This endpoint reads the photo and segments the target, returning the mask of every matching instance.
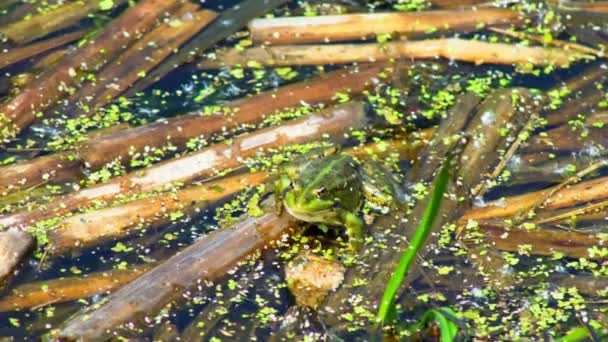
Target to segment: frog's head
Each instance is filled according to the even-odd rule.
[[[291,215],[300,220],[308,222],[326,222],[331,221],[340,205],[340,201],[330,189],[323,184],[314,182],[306,177],[301,178],[297,177],[291,177],[285,174],[276,181],[277,190],[280,194],[279,199],[282,205]]]
[[[297,181],[292,184],[292,186],[285,194],[284,201],[284,205],[288,208],[290,212],[306,213],[310,213],[312,214],[329,210],[339,205],[339,202],[329,193],[328,189],[322,186],[308,186],[304,187],[302,183]]]
[[[281,175],[274,185],[279,199],[290,214],[302,221],[331,223],[341,210],[356,211],[360,203],[361,193],[357,170],[357,166],[349,155],[338,155],[319,158],[311,155],[304,163],[295,163],[282,169]]]

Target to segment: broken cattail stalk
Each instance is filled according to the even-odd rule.
[[[588,86],[594,83],[601,83],[605,81],[608,76],[608,67],[602,62],[598,62],[600,63],[595,63],[585,68],[582,72],[575,75],[569,78],[565,81],[563,86],[570,92],[575,95],[580,91],[584,89]],[[551,88],[555,90],[560,90],[562,87],[558,85]]]
[[[24,44],[65,28],[69,27],[77,23],[82,19],[87,17],[91,13],[100,10],[99,0],[84,0],[77,2],[69,2],[47,11],[39,13],[25,20],[17,21],[0,28],[0,34],[19,44]],[[115,6],[119,6],[126,2],[126,0],[118,0],[113,2]]]
[[[82,173],[80,161],[74,158],[73,153],[67,152],[61,152],[32,159],[5,166],[0,167],[0,197],[15,191],[32,188],[42,184],[51,183],[57,183],[81,177]]]
[[[2,68],[37,55],[43,52],[57,48],[81,38],[87,31],[81,30],[61,35],[61,36],[45,40],[21,47],[10,48],[7,52],[0,53],[0,68]]]
[[[74,76],[80,70],[92,71],[98,69],[127,47],[138,38],[140,34],[147,31],[155,24],[156,20],[168,12],[172,12],[179,4],[179,0],[142,0],[123,12],[120,17],[111,22],[93,41],[87,43],[81,47],[73,55],[67,55],[53,68],[48,70],[42,75],[29,84],[17,95],[0,105],[0,145],[4,142],[15,138],[22,129],[28,126],[58,100],[66,96],[68,88],[74,84],[78,78]]]
[[[69,47],[64,49],[56,50],[46,54],[42,57],[33,63],[30,69],[37,71],[45,70],[50,67],[58,63],[65,55],[70,53]]]
[[[608,146],[608,138],[604,126],[608,124],[608,112],[597,112],[590,115],[585,118],[584,127],[581,127],[565,124],[545,132],[541,135],[536,135],[530,138],[522,150],[522,153],[553,152],[564,153],[586,149],[594,149],[600,153]]]
[[[607,200],[602,200],[583,206],[545,211],[535,216],[532,222],[536,224],[546,224],[555,226],[564,225],[577,226],[581,224],[585,225],[591,223],[599,223],[605,220],[607,216],[608,202]]]
[[[76,180],[80,178],[84,175],[81,161],[75,152],[71,151],[64,151],[35,158],[0,167],[0,196],[4,196],[16,191],[25,190],[29,190],[45,184],[56,184],[71,180]],[[127,124],[118,124],[109,127],[91,131],[86,135],[91,139],[95,139],[107,134],[111,134],[128,128]]]
[[[409,58],[414,59],[427,59],[440,57],[478,64],[523,64],[544,65],[551,64],[562,67],[566,66],[577,60],[584,59],[593,59],[593,56],[576,52],[553,48],[524,46],[500,43],[493,43],[453,38],[415,41],[400,41],[384,43],[319,45],[292,45],[261,47],[255,47],[241,51],[235,48],[222,50],[202,61],[198,64],[201,69],[214,69],[227,66],[246,66],[253,61],[260,65],[272,66],[317,65],[373,62],[386,61],[393,59]]]
[[[569,101],[557,109],[543,114],[547,121],[547,126],[554,126],[566,123],[570,120],[576,119],[577,115],[581,113],[589,114],[595,111],[599,102],[604,99],[605,95],[602,88],[598,88],[595,84],[591,83],[580,89],[581,95],[579,96],[570,98]]]
[[[140,78],[171,54],[194,34],[202,29],[217,16],[214,12],[205,10],[197,11],[198,6],[191,3],[186,3],[175,13],[174,17],[178,22],[174,20],[161,24],[148,33],[117,58],[117,60],[104,68],[95,82],[89,83],[75,93],[71,98],[70,109],[75,109],[80,104],[84,104],[86,114],[93,115],[97,109],[103,106],[117,97]]]
[[[261,184],[266,178],[265,172],[232,176],[208,183],[153,197],[132,202],[126,204],[72,216],[62,221],[48,234],[49,244],[49,252],[54,253],[60,253],[70,249],[83,248],[99,243],[112,238],[118,238],[131,233],[137,229],[150,228],[168,222],[171,213],[178,211],[186,215],[204,207],[210,203],[231,195],[247,187]]]
[[[46,53],[33,62],[26,72],[14,75],[10,78],[11,82],[10,94],[14,96],[20,92],[25,86],[34,81],[39,74],[55,65],[59,60],[71,51],[74,47],[70,45],[67,45],[62,48],[54,50]]]
[[[566,50],[571,50],[600,57],[603,56],[603,52],[599,50],[583,45],[571,42],[561,40],[553,39],[549,44],[549,45],[562,48]],[[545,38],[540,35],[528,34],[523,32],[519,32],[512,30],[508,30],[496,27],[489,27],[488,30],[494,32],[507,36],[523,40],[528,40],[537,42],[545,44]]]
[[[51,334],[56,338],[95,340],[103,340],[112,336],[112,331],[124,323],[138,321],[146,315],[154,315],[168,303],[179,298],[183,293],[175,289],[189,289],[206,281],[212,281],[222,276],[247,256],[265,247],[285,234],[293,224],[290,215],[283,213],[282,217],[272,213],[273,201],[269,200],[263,205],[272,212],[255,218],[247,217],[230,227],[214,231],[168,260],[107,297],[105,303],[84,310]]]
[[[487,203],[484,207],[475,208],[466,212],[461,219],[465,220],[486,220],[513,216],[531,208],[548,194],[553,191],[553,187],[548,189],[536,191]],[[603,199],[608,198],[608,177],[602,177],[575,184],[557,191],[550,197],[545,200],[540,206],[544,209],[556,209],[563,208]]]
[[[508,229],[504,227],[484,224],[479,228],[485,235],[488,242],[494,247],[502,251],[515,252],[520,252],[523,245],[532,246],[528,252],[533,255],[538,255],[551,256],[558,252],[569,258],[591,258],[589,251],[592,247],[602,245],[602,239],[591,234],[537,227],[536,229],[532,230],[517,228]],[[596,255],[591,259],[602,259],[607,258],[604,256]]]
[[[165,190],[175,183],[188,184],[194,181],[210,177],[220,170],[225,170],[241,166],[241,161],[262,152],[266,149],[277,148],[284,145],[302,143],[317,140],[324,136],[339,138],[350,128],[360,128],[365,124],[366,118],[364,106],[361,102],[353,102],[336,107],[329,108],[319,113],[287,122],[281,125],[264,129],[234,138],[230,144],[219,143],[189,154],[163,162],[142,170],[138,170],[103,183],[89,187],[65,196],[37,210],[19,212],[0,218],[0,226],[8,227],[17,226],[24,227],[36,221],[67,213],[83,206],[90,205],[94,200],[111,201],[120,195]]]
[[[410,13],[373,13],[357,14],[273,18],[253,19],[248,26],[252,38],[255,42],[279,45],[290,44],[317,43],[347,41],[367,39],[386,34],[395,35],[421,34],[437,30],[443,31],[454,30],[459,32],[477,29],[481,25],[514,24],[522,21],[519,12],[510,10],[493,8],[473,10],[429,11]]]
[[[542,163],[538,160],[530,160],[530,155],[547,155],[543,153],[537,154],[525,155],[519,156],[519,161],[513,165],[509,167],[511,174],[507,183],[509,186],[535,183],[560,183],[568,178],[569,170],[574,167],[578,170],[584,170],[597,161],[597,159],[592,157],[586,158],[578,158],[574,159],[568,155],[559,156],[555,158],[546,158]]]
[[[298,107],[303,103],[312,104],[333,102],[332,98],[339,92],[348,92],[351,96],[355,96],[377,83],[376,77],[384,68],[379,65],[362,68],[354,73],[349,70],[341,70],[329,73],[319,78],[300,82],[288,85],[250,97],[238,99],[223,105],[232,112],[228,114],[218,113],[210,115],[185,115],[138,127],[84,142],[79,149],[79,154],[89,168],[98,169],[110,161],[119,160],[124,163],[128,162],[130,150],[142,151],[144,147],[161,147],[168,143],[182,150],[189,140],[196,137],[207,137],[220,132],[224,129],[231,129],[243,125],[260,123],[265,117],[278,111],[291,107]]]
[[[127,270],[115,270],[98,272],[79,277],[71,277],[47,280],[21,285],[11,290],[4,296],[0,298],[0,312],[11,311],[42,306],[70,301],[88,297],[99,294],[109,293],[119,288],[128,283],[150,269],[153,265],[142,264],[133,267]]]

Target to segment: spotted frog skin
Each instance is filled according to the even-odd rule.
[[[388,171],[382,169],[380,165],[373,163],[361,163],[351,156],[334,150],[315,150],[300,156],[280,169],[274,185],[276,202],[279,210],[283,208],[295,218],[304,222],[345,227],[351,251],[356,252],[361,248],[364,240],[364,222],[358,215],[365,200],[384,206],[389,206],[395,201],[396,183],[383,177],[387,175]]]

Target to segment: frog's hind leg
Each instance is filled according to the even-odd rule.
[[[282,213],[283,205],[283,201],[285,197],[285,192],[288,191],[291,184],[289,177],[284,176],[280,176],[275,180],[274,185],[274,190],[275,208],[278,216]]]
[[[363,220],[354,214],[344,210],[341,214],[341,218],[346,229],[346,233],[349,239],[350,249],[354,252],[359,251],[363,244],[364,240],[364,224]]]

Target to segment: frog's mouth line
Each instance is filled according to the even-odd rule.
[[[297,210],[300,208],[296,208],[288,206],[285,202],[284,206],[287,212],[294,217],[299,220],[312,223],[325,223],[332,224],[332,222],[335,222],[337,213],[336,214],[335,209],[331,208],[316,211],[304,210]]]

